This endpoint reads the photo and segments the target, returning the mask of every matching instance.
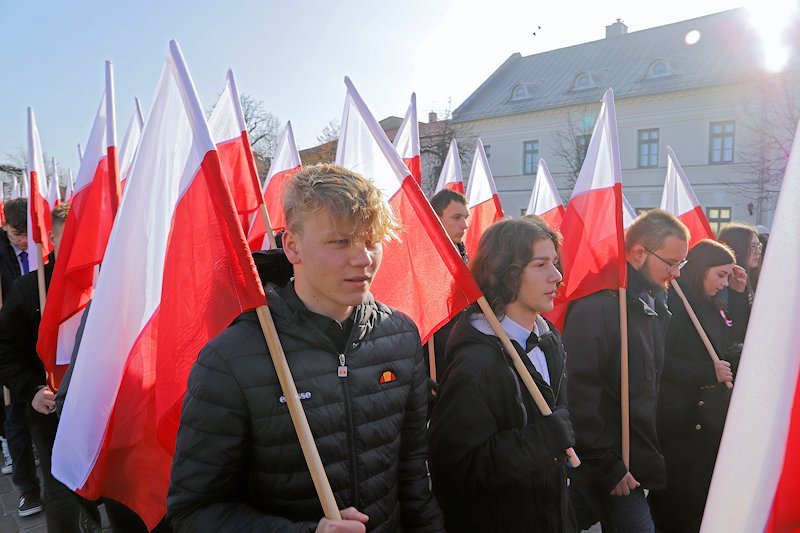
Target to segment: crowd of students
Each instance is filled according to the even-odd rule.
[[[735,380],[763,246],[754,228],[740,223],[723,228],[717,241],[704,240],[689,250],[689,230],[671,214],[657,209],[640,215],[626,232],[630,423],[630,458],[622,456],[619,292],[606,289],[571,303],[562,332],[544,317],[552,309],[563,274],[559,259],[561,235],[536,215],[502,220],[484,232],[475,256],[468,259],[462,241],[470,213],[464,195],[444,189],[430,200],[432,205],[552,413],[542,415],[485,311],[474,304],[434,335],[435,359],[427,359],[415,324],[402,313],[374,300],[368,291],[382,261],[382,243],[398,229],[390,208],[370,180],[333,164],[304,168],[289,181],[282,201],[287,222],[280,249],[255,253],[271,312],[342,519],[325,518],[255,312],[245,313],[201,351],[189,378],[173,462],[166,517],[157,529],[180,532],[261,531],[579,531],[600,522],[605,532],[697,531],[700,525],[730,395],[727,385]],[[20,479],[32,460],[23,450],[13,421],[25,418],[41,458],[49,531],[85,531],[99,528],[96,502],[86,502],[51,477],[48,471],[58,413],[35,349],[39,313],[34,274],[26,273],[24,199],[6,203],[7,222],[0,239],[4,307],[0,313],[0,381],[12,390],[5,423],[23,513],[41,506],[38,481]],[[106,500],[114,531],[145,531],[144,523],[122,505]],[[54,210],[54,263],[67,206]],[[713,361],[690,316],[694,311],[720,360]],[[573,447],[583,464],[567,468],[567,450]]]

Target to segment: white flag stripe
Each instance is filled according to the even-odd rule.
[[[536,180],[526,212],[529,215],[540,215],[560,206],[563,207],[563,203],[545,160],[540,158],[538,164]]]
[[[96,116],[86,144],[86,150],[83,154],[75,185],[75,194],[92,184],[97,167],[99,161],[107,155],[107,137],[106,130],[108,121],[106,116],[108,108],[106,104],[106,92],[104,91],[101,98]]]
[[[474,207],[481,203],[491,200],[493,196],[497,194],[495,185],[482,142],[479,138],[477,141],[466,194],[470,208]]]
[[[456,139],[452,138],[450,145],[435,192],[443,190],[448,184],[455,183],[463,183],[463,179],[460,159]]]
[[[418,124],[416,102],[416,94],[412,93],[410,103],[406,114],[396,134],[393,144],[401,158],[405,159],[409,159],[420,154],[419,138],[418,129]]]
[[[73,490],[84,485],[99,455],[103,439],[131,349],[160,303],[165,257],[173,213],[180,198],[195,176],[206,153],[214,147],[194,89],[176,43],[170,42],[170,54],[161,75],[131,174],[109,241],[72,377],[70,392],[65,402],[54,449],[53,475]],[[92,405],[98,416],[85,416],[86,405]],[[141,238],[142,233],[148,235],[147,246],[143,248]]]
[[[800,365],[800,330],[797,326],[800,315],[800,276],[795,269],[787,272],[787,266],[796,265],[800,256],[800,222],[797,216],[800,211],[800,127],[795,137],[773,221],[768,250],[765,256],[726,422],[703,519],[702,531],[708,533],[723,531],[727,533],[763,531],[769,515],[786,453],[798,453],[797,449],[787,450],[786,444]]]
[[[617,131],[617,127],[612,89],[608,89],[604,95],[600,112],[596,121],[581,169],[572,194],[573,198],[590,191],[612,187],[617,183],[621,183],[621,171]]]
[[[690,184],[671,147],[667,146],[667,173],[661,201],[660,208],[679,216],[694,210],[700,204]]]

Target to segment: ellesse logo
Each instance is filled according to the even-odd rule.
[[[380,384],[383,384],[393,382],[397,380],[397,379],[396,375],[392,372],[388,370],[385,370],[381,375],[379,381]]]
[[[312,397],[312,393],[310,391],[308,392],[297,393],[300,400],[306,400],[311,398]],[[279,401],[281,404],[285,404],[287,399],[283,395],[279,397]]]

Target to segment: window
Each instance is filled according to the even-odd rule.
[[[731,207],[708,207],[706,210],[709,223],[714,234],[716,235],[720,228],[731,221]]]
[[[734,151],[735,121],[725,121],[723,122],[714,122],[710,124],[709,149],[709,164],[721,164],[732,163],[734,159]]]
[[[489,161],[491,160],[491,145],[484,145],[484,151],[488,162]]]
[[[581,73],[576,77],[573,88],[574,90],[578,90],[590,88],[593,84],[589,75],[585,73]]]
[[[523,144],[523,174],[529,175],[536,173],[539,159],[539,143],[538,139],[533,141],[525,141]]]
[[[659,129],[650,129],[638,130],[638,168],[652,168],[658,166],[659,152]]]
[[[591,138],[591,134],[586,135],[578,135],[576,138],[576,148],[578,160],[582,163],[585,158]]]
[[[658,60],[651,64],[648,73],[648,78],[656,78],[670,76],[672,73],[667,62],[662,60]]]
[[[510,100],[513,101],[522,100],[530,98],[530,96],[525,86],[521,84],[517,84],[512,90]]]

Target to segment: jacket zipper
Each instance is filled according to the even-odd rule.
[[[560,389],[562,384],[563,378],[566,372],[566,362],[567,354],[564,350],[564,357],[562,363],[563,363],[562,370],[561,374],[560,374],[554,398],[554,406],[557,405],[558,397],[560,393]]]
[[[360,508],[359,497],[357,473],[355,439],[355,433],[348,379],[348,372],[345,353],[339,353],[339,360],[338,375],[343,388],[345,400],[346,415],[348,431],[347,437],[348,443],[350,467],[351,489],[354,507]]]

